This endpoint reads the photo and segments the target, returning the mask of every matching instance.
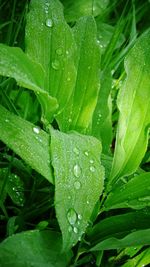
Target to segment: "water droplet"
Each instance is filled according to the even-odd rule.
[[[68,231],[71,232],[72,232],[72,228],[73,227],[69,226]]]
[[[58,60],[54,60],[52,63],[52,68],[56,70],[58,70],[60,66],[60,62]]]
[[[69,53],[69,51],[67,49],[66,52],[67,56]]]
[[[84,153],[87,157],[89,155],[88,151],[85,151]]]
[[[63,52],[62,48],[58,48],[57,50],[56,48],[56,54],[58,55],[62,55],[63,53]]]
[[[50,28],[53,27],[53,23],[52,19],[48,18],[47,20],[46,18],[46,26]]]
[[[90,171],[94,173],[95,171],[95,167],[94,166],[90,166]]]
[[[79,190],[81,186],[81,183],[79,181],[75,181],[74,184],[75,189]]]
[[[72,121],[71,117],[70,119],[69,117],[68,122],[71,123]]]
[[[94,162],[94,160],[92,159],[90,159],[90,163],[93,164]]]
[[[9,119],[5,119],[5,122],[9,122]]]
[[[81,169],[79,165],[77,164],[76,164],[73,169],[73,170],[75,177],[78,177],[76,178],[80,177],[81,173]]]
[[[78,219],[81,220],[82,219],[82,215],[80,214],[78,214]]]
[[[72,208],[70,208],[67,214],[67,218],[70,224],[73,225],[76,223],[77,219],[77,215],[74,209]]]
[[[39,134],[41,129],[40,128],[39,126],[34,126],[33,128],[33,132],[37,134]]]
[[[78,231],[77,227],[74,227],[73,229],[74,233],[78,233]]]
[[[89,201],[87,200],[86,204],[87,202],[87,205],[89,205]]]
[[[77,155],[79,155],[79,151],[78,148],[74,147],[73,150],[73,152]]]
[[[69,201],[71,198],[70,194],[68,197]]]

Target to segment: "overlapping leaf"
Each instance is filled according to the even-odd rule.
[[[0,106],[0,140],[2,141],[24,160],[34,169],[45,177],[49,181],[53,184],[53,179],[51,167],[50,163],[49,142],[49,136],[48,134],[31,123],[26,121],[18,116],[15,115],[6,110],[4,107]]]
[[[72,130],[76,130],[83,133],[86,133],[88,128],[91,126],[93,113],[96,105],[100,86],[100,47],[97,41],[96,34],[97,34],[95,21],[94,21],[93,17],[84,17],[78,20],[74,29],[74,34],[77,46],[76,62],[77,72],[77,76],[74,91],[69,102],[64,111],[57,119],[61,130],[65,131]]]
[[[133,173],[138,167],[146,151],[148,139],[148,131],[150,123],[150,77],[149,73],[150,65],[150,29],[141,36],[135,45],[131,50],[128,55],[125,61],[125,68],[127,75],[127,77],[120,92],[118,99],[118,106],[120,113],[117,135],[117,139],[114,158],[112,170],[110,179],[114,181],[118,179],[119,176],[127,175]]]
[[[106,200],[104,205],[106,210],[117,208],[128,208],[130,207],[134,209],[141,209],[147,206],[150,206],[150,172],[139,175],[138,175],[133,178],[127,183],[116,189],[113,190],[108,196]]]
[[[61,254],[61,237],[59,233],[54,232],[46,230],[42,231],[35,230],[33,231],[28,231],[17,234],[10,237],[4,240],[0,245],[0,266],[6,267],[13,267],[11,266],[19,267],[23,267],[27,266],[38,267],[66,267],[68,264],[72,255],[71,251]]]
[[[92,126],[92,135],[93,135],[99,139],[102,143],[103,153],[108,153],[110,149],[110,147],[112,136],[112,132],[111,113],[111,98],[110,94],[111,88],[111,74],[109,69],[106,69],[101,75],[101,87],[99,93],[97,104],[93,115]]]
[[[55,130],[51,130],[51,150],[52,164],[54,168],[55,182],[55,205],[57,218],[63,235],[63,248],[67,249],[77,243],[85,231],[91,216],[93,209],[101,194],[103,189],[104,177],[104,172],[100,162],[101,143],[93,137],[81,135],[77,133],[72,133],[66,134]]]
[[[0,44],[0,73],[1,75],[14,78],[18,83],[19,85],[34,91],[36,93],[42,108],[43,112],[43,116],[47,118],[47,120],[51,120],[52,116],[52,115],[57,108],[58,108],[58,104],[56,98],[52,97],[45,91],[44,90],[44,80],[45,74],[43,70],[40,65],[34,62],[19,48],[6,46],[7,45]]]
[[[74,55],[76,47],[72,32],[70,28],[67,24],[64,18],[63,13],[63,7],[58,0],[32,0],[30,4],[30,11],[27,16],[26,37],[26,52],[29,57],[34,61],[40,63],[44,70],[45,71],[44,88],[48,93],[50,95],[57,98],[59,106],[59,112],[63,109],[67,102],[72,92],[76,75],[76,70],[74,66]]]

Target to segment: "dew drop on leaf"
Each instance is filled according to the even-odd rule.
[[[58,70],[60,66],[60,62],[58,60],[54,60],[52,63],[52,68],[56,70]]]
[[[82,215],[80,214],[78,214],[78,219],[81,220],[82,219]]]
[[[77,219],[77,215],[74,209],[72,208],[71,207],[68,211],[67,216],[67,218],[70,224],[73,225],[76,223]]]
[[[74,164],[73,172],[76,178],[77,176],[77,178],[80,177],[81,173],[81,169],[79,165],[77,163],[75,166]]]
[[[94,160],[92,159],[90,159],[90,163],[93,164],[94,162]]]
[[[95,167],[94,166],[90,166],[90,171],[94,173],[95,171]]]
[[[79,181],[75,181],[74,184],[75,189],[79,190],[81,186],[81,183]]]
[[[39,134],[41,129],[39,126],[34,126],[33,128],[33,132],[37,134]]]
[[[71,232],[72,232],[72,228],[73,227],[69,226],[68,231]]]
[[[53,23],[52,19],[48,18],[47,20],[46,18],[46,26],[50,28],[54,27],[53,26]]]
[[[88,151],[85,151],[84,153],[87,157],[89,155]]]
[[[86,204],[87,202],[87,205],[89,205],[89,201],[87,200]]]
[[[78,148],[74,147],[73,150],[73,152],[77,155],[79,155],[79,151]]]
[[[62,48],[58,48],[57,50],[56,48],[56,54],[58,55],[62,55],[63,53],[63,52]]]
[[[78,231],[77,227],[74,227],[73,229],[74,233],[78,233]]]

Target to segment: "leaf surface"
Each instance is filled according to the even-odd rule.
[[[74,132],[67,134],[51,129],[51,150],[52,164],[54,168],[55,184],[55,205],[57,218],[63,235],[63,246],[64,250],[69,248],[77,243],[77,242],[85,231],[95,205],[99,199],[103,189],[104,177],[104,172],[100,162],[101,143],[93,137],[81,135]]]
[[[112,79],[111,78],[111,74],[109,69],[106,69],[101,75],[101,87],[99,92],[97,104],[93,115],[92,126],[92,135],[101,140],[102,144],[103,153],[104,153],[108,154],[110,150],[110,146],[112,138],[112,129],[111,114],[112,110],[111,105],[111,95],[110,97]]]
[[[51,96],[57,98],[59,106],[58,113],[62,110],[66,104],[72,92],[76,75],[76,70],[74,64],[74,54],[76,47],[72,32],[70,28],[66,22],[64,18],[63,11],[63,7],[61,3],[57,0],[32,0],[30,4],[30,10],[27,17],[26,34],[25,38],[26,44],[26,52],[29,57],[34,61],[39,63],[43,68],[45,72],[44,83],[44,90]]]
[[[1,44],[0,45],[0,74],[4,76],[10,77],[15,79],[20,86],[27,88],[34,91],[36,94],[41,105],[43,113],[43,116],[47,118],[47,120],[51,120],[52,115],[57,108],[58,108],[58,104],[56,98],[52,97],[45,91],[44,90],[44,80],[45,74],[41,66],[38,64],[32,61],[31,60],[20,48],[15,47],[11,47]]]
[[[70,251],[66,253],[61,254],[61,237],[59,233],[53,232],[48,230],[42,231],[35,230],[31,231],[28,231],[13,235],[4,240],[0,245],[0,266],[6,267],[13,267],[11,266],[20,267],[26,267],[24,266],[33,267],[66,267],[68,264],[72,255]]]
[[[52,169],[50,163],[49,142],[49,135],[45,132],[33,124],[11,113],[4,108],[0,104],[0,140],[4,142],[7,145],[27,163],[34,169],[46,178],[49,182],[53,183]]]
[[[141,209],[147,206],[150,206],[150,173],[143,173],[145,174],[138,175],[133,178],[127,183],[123,185],[120,187],[118,187],[110,192],[104,204],[104,206],[106,210],[120,208],[126,208]]]
[[[59,124],[62,131],[74,130],[78,131],[82,133],[86,133],[89,127],[91,127],[93,113],[96,106],[100,84],[100,47],[97,42],[96,33],[97,35],[96,25],[93,17],[83,17],[79,19],[75,26],[73,30],[77,46],[76,63],[77,72],[77,76],[74,91],[68,104],[61,115],[57,119]]]
[[[113,237],[105,240],[99,243],[93,247],[92,247],[91,251],[107,250],[114,249],[119,249],[132,246],[146,245],[150,245],[150,229],[144,229],[146,230],[142,230],[136,231],[134,232],[129,234],[123,238],[122,239],[114,238]]]
[[[149,73],[150,65],[150,30],[148,30],[140,37],[134,46],[130,51],[128,55],[125,60],[125,68],[127,75],[127,77],[121,89],[118,99],[118,106],[120,114],[119,119],[118,125],[117,136],[114,159],[110,178],[113,182],[117,180],[120,176],[132,174],[138,167],[146,151],[148,139],[148,131],[150,123],[150,77]]]

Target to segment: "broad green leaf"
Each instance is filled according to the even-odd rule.
[[[107,6],[109,2],[109,0],[75,0],[77,1],[71,0],[61,0],[64,6],[64,9],[65,17],[68,22],[72,22],[83,16],[92,15],[97,16],[98,14],[101,18],[105,12]]]
[[[118,99],[118,106],[120,114],[119,119],[118,125],[117,136],[114,159],[110,178],[113,182],[117,180],[120,176],[132,174],[138,167],[146,151],[148,139],[148,130],[150,123],[150,77],[149,73],[150,65],[150,30],[148,30],[140,37],[134,46],[130,51],[128,55],[125,60],[125,68],[127,75],[127,77],[121,89]]]
[[[58,105],[56,98],[51,97],[47,92],[43,90],[44,88],[44,80],[45,74],[43,70],[40,65],[32,61],[31,60],[20,48],[15,47],[11,47],[1,44],[0,45],[0,73],[1,75],[14,78],[20,86],[27,88],[34,91],[36,94],[41,105],[43,113],[43,117],[45,117],[50,121],[55,110],[57,109]]]
[[[63,7],[61,3],[57,0],[32,0],[30,4],[30,10],[27,17],[26,35],[25,39],[26,43],[26,52],[29,57],[34,61],[39,63],[43,68],[45,72],[44,83],[44,90],[50,95],[57,98],[59,106],[58,113],[62,110],[66,104],[72,92],[74,85],[76,74],[76,70],[74,64],[74,53],[76,47],[72,32],[70,28],[67,24],[64,18],[63,11]]]
[[[100,221],[100,222],[94,225],[94,226],[88,234],[88,239],[87,239],[92,245],[92,246],[100,242],[102,242],[111,238],[123,238],[128,234],[136,230],[141,230],[149,228],[150,214],[150,210],[148,209],[144,209],[146,210],[139,211],[129,212],[125,214],[112,216],[104,219]]]
[[[96,106],[100,84],[100,48],[97,42],[96,33],[97,35],[96,29],[96,25],[93,17],[84,17],[78,20],[74,29],[74,34],[77,45],[76,65],[77,69],[77,76],[74,91],[68,104],[61,115],[57,119],[61,130],[64,131],[72,130],[76,130],[82,133],[86,133],[88,128],[91,126],[93,113]]]
[[[13,267],[11,266],[20,267],[59,267],[65,267],[68,265],[72,255],[71,251],[61,254],[61,237],[59,233],[53,232],[48,230],[42,231],[34,230],[32,231],[28,231],[13,235],[13,236],[9,237],[3,241],[0,245],[0,266],[7,267]]]
[[[127,183],[123,185],[120,187],[118,187],[110,192],[104,204],[105,209],[107,210],[119,208],[126,208],[141,209],[147,206],[150,206],[150,173],[143,173],[145,174],[138,175],[133,178]]]
[[[119,249],[132,246],[146,245],[150,245],[150,229],[146,229],[144,230],[135,231],[135,232],[129,234],[123,238],[121,239],[115,238],[113,237],[105,240],[99,243],[90,249],[92,251],[106,250],[115,249]]]
[[[0,140],[4,142],[9,147],[25,161],[34,169],[42,175],[49,181],[53,183],[52,169],[50,163],[49,142],[50,142],[48,134],[33,124],[7,111],[4,107],[0,106]]]
[[[102,144],[103,153],[104,153],[108,154],[110,150],[110,146],[112,138],[112,129],[111,114],[112,110],[111,105],[111,98],[110,94],[111,88],[111,83],[112,79],[111,78],[111,73],[108,69],[101,73],[101,87],[99,93],[97,104],[93,115],[92,126],[92,135],[96,137],[100,140],[101,140]]]
[[[93,137],[81,135],[75,132],[71,132],[67,134],[51,129],[51,150],[52,164],[54,168],[55,186],[55,205],[57,217],[63,237],[63,246],[64,250],[69,248],[77,243],[77,242],[85,231],[96,203],[98,201],[103,189],[104,177],[104,171],[100,161],[101,143]]]

